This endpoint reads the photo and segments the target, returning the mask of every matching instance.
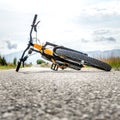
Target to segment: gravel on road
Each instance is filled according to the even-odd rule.
[[[68,69],[64,70],[56,71],[51,71],[50,69],[34,67],[29,68],[22,68],[18,73],[14,70],[1,70],[0,73],[0,120],[120,120],[120,71],[116,71],[112,70],[111,72],[107,72],[95,69],[86,68],[81,71],[76,71]]]

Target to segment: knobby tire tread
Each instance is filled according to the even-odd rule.
[[[78,61],[84,60],[85,64],[86,65],[94,67],[100,69],[107,71],[110,71],[111,70],[111,66],[108,64],[94,58],[81,54],[77,52],[71,51],[66,49],[62,49],[58,48],[60,49],[56,49],[55,53],[59,56],[60,56],[70,59],[74,60],[80,62]]]

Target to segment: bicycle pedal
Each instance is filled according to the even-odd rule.
[[[51,69],[55,71],[59,70],[58,69],[58,65],[54,63],[51,65]]]

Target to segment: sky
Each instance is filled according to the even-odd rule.
[[[29,34],[34,15],[37,14],[38,16],[38,20],[40,20],[40,24],[38,26],[38,38],[43,45],[46,41],[50,42],[67,47],[77,50],[86,52],[87,51],[91,51],[98,50],[103,51],[105,50],[120,49],[120,0],[43,0],[18,0],[20,1],[14,0],[0,0],[0,54],[5,55],[3,54],[8,54],[23,50],[26,48],[29,38]]]

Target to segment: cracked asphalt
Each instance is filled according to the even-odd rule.
[[[120,120],[120,71],[116,71],[112,70],[111,72],[107,72],[95,69],[89,68],[85,68],[81,71],[76,71],[68,69],[65,70],[53,71],[47,68],[30,67],[32,68],[23,68],[17,73],[14,69],[10,70],[0,70],[0,120]]]

